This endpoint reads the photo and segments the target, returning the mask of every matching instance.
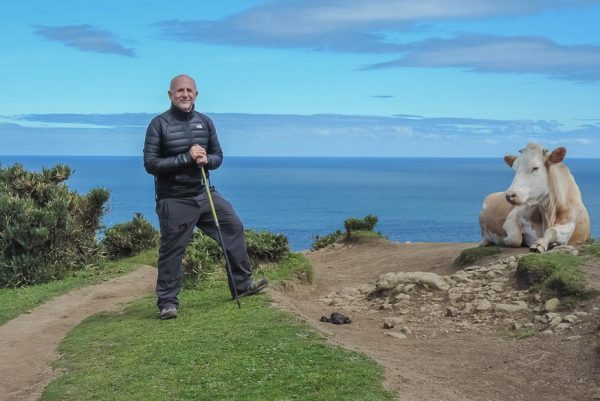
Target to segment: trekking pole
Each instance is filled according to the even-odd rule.
[[[237,290],[233,277],[232,271],[229,259],[227,254],[220,227],[215,207],[213,201],[204,167],[201,167],[202,176],[212,213],[221,246],[222,248],[226,263],[226,268],[228,279],[231,284],[231,288],[233,289],[234,297],[237,302],[238,308],[241,308]]]

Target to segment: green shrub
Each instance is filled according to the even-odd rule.
[[[71,175],[70,167],[60,164],[37,173],[26,171],[21,164],[15,164],[6,168],[0,168],[0,287],[15,287],[46,282],[55,279],[61,278],[68,272],[94,262],[100,258],[100,248],[95,238],[100,226],[100,221],[105,211],[104,205],[109,196],[108,190],[97,187],[84,196],[69,190],[63,182]]]
[[[364,230],[371,231],[373,230],[378,221],[377,217],[373,215],[368,215],[362,219],[356,218],[350,218],[344,221],[344,226],[347,233],[347,237],[351,237],[351,231],[357,231]]]
[[[206,275],[214,273],[223,267],[225,262],[222,254],[222,250],[220,244],[205,234],[200,231],[195,231],[184,255],[183,262],[189,273],[201,279]],[[249,229],[245,231],[245,236],[248,254],[253,261],[255,265],[265,262],[278,262],[287,256],[290,251],[287,236],[280,234],[276,234],[265,231],[257,231]]]
[[[288,240],[286,236],[282,234],[277,234],[266,231],[257,231],[249,229],[245,229],[245,235],[246,243],[249,256],[256,262],[278,262],[289,254],[290,250]]]
[[[102,243],[107,254],[111,259],[134,256],[147,249],[157,246],[159,241],[159,234],[149,221],[144,218],[140,213],[136,213],[134,218],[130,222],[115,225],[106,231]]]
[[[223,266],[224,261],[220,245],[210,237],[197,229],[193,234],[189,244],[188,245],[182,261],[187,274],[195,278],[202,280],[208,275],[219,271]]]
[[[344,238],[344,234],[340,230],[336,230],[335,232],[328,234],[324,236],[314,235],[313,238],[313,242],[311,246],[311,250],[318,250],[326,247],[337,242],[341,242]]]
[[[516,273],[517,282],[520,286],[531,287],[535,290],[545,293],[550,296],[586,296],[584,275],[581,269],[582,261],[580,257],[567,254],[530,254],[522,258],[519,262]]]

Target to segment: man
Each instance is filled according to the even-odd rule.
[[[206,192],[200,169],[213,170],[221,166],[223,155],[213,122],[206,116],[194,110],[194,103],[198,93],[194,79],[186,75],[179,75],[172,79],[168,93],[171,103],[170,109],[154,118],[149,124],[146,134],[144,148],[144,165],[147,172],[155,176],[156,210],[159,219],[161,236],[158,265],[158,275],[156,289],[161,320],[177,318],[182,274],[180,263],[195,227],[199,228],[218,242],[217,231]],[[239,296],[256,294],[269,284],[265,278],[257,282],[251,279],[252,270],[246,247],[243,224],[228,201],[211,187],[211,192],[221,228],[224,242],[231,265],[232,275]],[[230,290],[234,294],[231,281]]]

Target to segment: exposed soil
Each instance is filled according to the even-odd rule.
[[[511,287],[510,268],[500,273],[484,267],[527,252],[527,249],[504,249],[501,254],[476,262],[483,269],[459,272],[451,265],[461,251],[476,244],[423,243],[401,244],[380,240],[372,240],[362,243],[332,247],[307,254],[316,271],[313,285],[297,283],[269,290],[276,306],[292,311],[325,335],[331,342],[366,354],[384,366],[388,386],[399,392],[401,401],[577,401],[600,400],[600,300],[596,297],[581,303],[571,312],[558,311],[563,315],[578,312],[577,319],[559,330],[532,318],[545,313],[530,303],[532,295]],[[153,292],[156,278],[156,268],[144,267],[131,274],[60,296],[0,327],[0,401],[32,401],[38,399],[46,385],[60,373],[51,369],[51,362],[59,358],[57,347],[68,331],[89,316]],[[357,288],[373,288],[381,275],[390,272],[434,272],[452,284],[462,274],[469,277],[495,299],[512,305],[527,304],[527,309],[514,313],[504,314],[495,309],[448,315],[446,306],[465,307],[454,291],[464,284],[459,283],[445,294],[430,288],[412,290],[397,302],[384,297],[358,297],[346,302],[338,302],[350,293],[358,293]],[[600,261],[591,258],[584,268],[591,287],[600,290]],[[352,324],[335,325],[319,321],[321,316],[328,316],[333,312],[340,312],[352,318]],[[536,321],[533,334],[522,339],[513,326],[527,324]],[[487,289],[492,286],[504,285],[506,293],[499,294]],[[382,323],[391,319],[398,324],[385,330]],[[490,276],[489,282],[477,278]],[[474,302],[481,296],[476,292]]]
[[[306,254],[316,270],[313,285],[299,284],[287,285],[270,292],[277,306],[292,311],[321,332],[333,343],[365,353],[384,366],[388,386],[398,391],[401,401],[506,401],[510,400],[545,401],[575,401],[600,400],[600,303],[597,297],[579,304],[574,311],[558,311],[562,315],[579,312],[576,322],[564,324],[565,328],[560,330],[540,323],[540,316],[533,327],[534,314],[544,315],[543,307],[530,304],[533,295],[513,288],[509,270],[496,280],[504,281],[506,294],[491,293],[504,301],[527,306],[523,311],[506,314],[493,309],[448,317],[446,307],[451,305],[449,297],[431,289],[410,292],[410,300],[403,299],[404,308],[398,308],[383,301],[366,297],[348,303],[338,302],[349,290],[375,284],[380,275],[391,272],[432,272],[447,277],[457,272],[452,263],[461,251],[477,244],[422,243],[400,244],[377,239],[367,243],[339,246]],[[528,249],[504,249],[501,254],[476,262],[481,267],[509,257],[527,253]],[[322,315],[328,316],[333,312],[339,312],[352,318],[352,324],[334,325],[318,321]],[[598,260],[590,260],[584,268],[592,286],[598,288],[600,267]],[[398,325],[390,329],[383,329],[383,321],[396,318]],[[519,338],[524,332],[514,328],[528,323],[530,328],[526,338]]]
[[[62,296],[57,297],[27,313],[13,319],[0,327],[0,401],[33,401],[39,398],[47,384],[60,373],[52,369],[51,363],[60,357],[57,348],[60,342],[69,331],[84,319],[96,313],[113,309],[119,305],[153,292],[156,281],[156,268],[145,266],[125,276],[112,279],[100,284],[76,290]]]

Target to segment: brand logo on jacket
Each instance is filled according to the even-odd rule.
[[[201,124],[197,124],[195,128],[202,129],[203,127],[203,125]]]

